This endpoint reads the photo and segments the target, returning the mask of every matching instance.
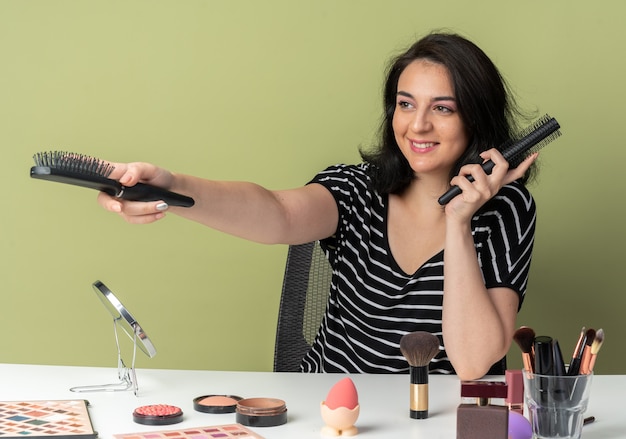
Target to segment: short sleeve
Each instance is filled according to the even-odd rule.
[[[342,164],[330,166],[316,175],[309,183],[318,183],[325,187],[333,196],[337,205],[339,216],[337,228],[335,234],[321,241],[321,246],[330,256],[331,264],[336,251],[344,240],[347,230],[353,222],[363,223],[372,195],[369,186],[370,181],[367,172],[368,165],[364,163],[358,165],[348,165]]]
[[[486,288],[501,287],[507,287],[516,291],[519,296],[520,308],[526,292],[533,248],[536,222],[536,207],[533,197],[522,184],[515,182],[503,187],[499,193],[479,210],[472,221],[474,240]]]

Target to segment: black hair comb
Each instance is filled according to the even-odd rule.
[[[193,198],[150,185],[142,183],[127,187],[115,180],[108,178],[115,166],[93,157],[75,153],[58,151],[36,153],[33,157],[36,165],[30,169],[30,177],[38,179],[59,182],[98,190],[122,199],[136,201],[155,201],[162,200],[171,206],[190,207],[194,205]]]
[[[509,163],[511,168],[515,168],[527,157],[545,146],[561,135],[559,123],[553,118],[546,114],[531,125],[525,129],[514,138],[499,148],[503,156]],[[457,186],[452,186],[447,192],[438,199],[439,205],[445,205],[463,191]],[[482,164],[483,170],[489,175],[495,165],[490,159]],[[474,181],[473,177],[470,175],[466,177],[470,181]]]

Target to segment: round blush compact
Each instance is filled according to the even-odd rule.
[[[230,395],[207,395],[198,397],[193,400],[194,408],[197,411],[207,413],[217,414],[232,413],[236,411],[237,404],[242,398],[238,396]]]
[[[138,407],[133,413],[133,420],[138,423],[148,425],[167,425],[181,422],[183,418],[183,412],[179,407],[162,404],[158,404],[156,405],[150,405]]]
[[[287,423],[287,410],[285,402],[283,400],[272,398],[249,398],[238,401],[236,408],[236,422],[246,426],[261,427],[269,427],[281,425]]]

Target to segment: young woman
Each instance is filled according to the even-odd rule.
[[[407,371],[408,366],[399,349],[399,339],[406,333],[423,329],[440,337],[440,352],[429,366],[433,372],[457,373],[461,379],[479,379],[506,355],[512,340],[516,316],[525,294],[534,238],[535,203],[524,185],[537,154],[532,155],[513,170],[496,149],[514,133],[517,109],[497,68],[479,47],[457,34],[437,33],[423,37],[390,64],[384,90],[384,115],[379,148],[362,153],[363,164],[331,166],[314,177],[310,183],[297,189],[271,191],[252,183],[215,181],[174,173],[147,163],[115,164],[114,177],[127,186],[142,181],[191,196],[197,201],[192,209],[171,207],[162,202],[130,202],[99,194],[100,205],[133,223],[150,223],[164,218],[165,210],[227,233],[262,243],[292,244],[320,240],[334,270],[327,311],[314,344],[302,363],[302,371],[387,373]],[[463,191],[443,208],[437,200],[453,184]],[[490,159],[496,164],[488,176],[479,164]]]

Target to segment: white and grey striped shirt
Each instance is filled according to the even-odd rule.
[[[414,273],[408,275],[397,265],[389,249],[387,227],[388,196],[376,193],[372,190],[367,172],[368,164],[331,166],[316,176],[311,182],[322,184],[333,194],[339,208],[339,223],[335,235],[320,242],[334,270],[327,310],[312,348],[302,361],[303,372],[393,373],[406,372],[409,366],[398,348],[401,335],[415,331],[428,331],[438,336],[441,344],[439,353],[430,364],[431,373],[455,373],[443,346],[441,321],[443,289],[443,251],[435,255]],[[536,208],[533,198],[522,184],[513,183],[503,187],[497,195],[480,209],[472,220],[472,230],[479,263],[487,288],[502,286],[510,288],[519,294],[521,305],[526,289],[534,239]]]

